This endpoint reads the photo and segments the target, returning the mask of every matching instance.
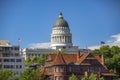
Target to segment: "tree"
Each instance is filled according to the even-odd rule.
[[[1,70],[0,73],[0,80],[9,80],[14,76],[14,72],[11,70]]]
[[[109,58],[112,57],[111,51],[109,46],[107,45],[105,46],[100,47],[100,54],[102,55],[103,54],[106,58],[109,57]]]
[[[49,80],[47,76],[42,73],[41,74],[38,68],[35,73],[36,75],[35,76],[35,80]]]
[[[37,61],[37,56],[33,56],[31,59],[31,63],[36,63]]]
[[[58,54],[60,51],[61,54],[65,54],[65,50],[56,50],[52,53],[54,54]]]
[[[94,49],[96,50],[92,51],[92,54],[102,55],[101,54],[99,49]]]
[[[89,77],[85,76],[81,79],[83,80],[97,80],[97,75],[93,73],[91,73],[91,75]],[[105,80],[102,78],[98,79],[101,80]]]
[[[40,73],[39,69],[35,70],[31,69],[25,69],[27,70],[23,72],[20,76],[19,80],[48,80],[48,79],[44,74]]]
[[[31,59],[29,58],[28,57],[25,61],[25,65],[27,66],[31,64]]]
[[[45,63],[46,58],[47,59],[48,54],[43,54],[37,59],[37,63],[41,65],[44,65]]]
[[[111,48],[111,52],[113,55],[116,54],[120,53],[120,47],[116,46],[112,46]]]
[[[72,76],[69,77],[69,80],[77,80],[77,78],[73,73]]]
[[[35,80],[34,76],[35,74],[35,70],[27,69],[20,75],[19,80]]]
[[[114,73],[118,75],[120,75],[120,66],[119,68],[120,64],[120,47],[116,46],[109,47],[108,45],[104,46],[101,46],[99,50],[98,48],[97,52],[96,50],[92,51],[93,55],[96,51],[96,54],[101,55],[103,54],[105,58],[105,63],[107,67],[110,71],[110,72]],[[98,54],[98,52],[99,52],[99,53]]]
[[[46,58],[47,59],[48,54],[43,54],[39,57],[34,56],[30,59],[31,58],[27,58],[25,61],[25,65],[28,66],[31,64],[38,63],[36,64],[44,65],[45,63]]]

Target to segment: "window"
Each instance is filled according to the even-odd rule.
[[[19,50],[19,47],[16,47],[13,49],[18,50]]]
[[[16,65],[16,69],[21,69],[22,67],[22,65]]]
[[[22,68],[22,65],[20,65],[19,68]]]
[[[56,68],[56,72],[59,72],[59,68],[57,66]]]
[[[16,69],[18,69],[18,65],[16,65]]]
[[[100,73],[102,70],[102,68],[100,66],[99,69]]]
[[[8,59],[4,59],[4,62],[10,62],[10,60]]]
[[[14,67],[14,65],[10,65],[10,68],[13,69]]]
[[[72,68],[73,67],[69,66],[69,72],[72,72]]]
[[[8,65],[4,65],[4,68],[10,68],[10,66]]]
[[[59,80],[63,80],[63,77],[61,76],[60,75]]]
[[[40,57],[40,54],[37,55]]]
[[[22,62],[22,60],[20,59],[16,59],[16,62]]]
[[[15,62],[15,59],[10,59],[11,62]]]
[[[19,56],[19,53],[15,53],[15,56]]]
[[[56,76],[56,80],[63,80],[63,77],[61,76]]]
[[[60,77],[56,76],[56,80],[59,80],[59,78]]]
[[[64,68],[62,67],[56,67],[56,72],[64,72]]]
[[[88,70],[88,72],[94,72],[94,67],[89,67]]]

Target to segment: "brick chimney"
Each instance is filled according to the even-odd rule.
[[[78,51],[77,54],[77,61],[79,61],[80,57],[80,51]]]
[[[101,58],[102,65],[106,64],[105,63],[104,55],[102,53]]]

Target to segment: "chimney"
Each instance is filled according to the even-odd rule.
[[[79,61],[80,57],[80,51],[78,51],[77,56],[77,61]]]
[[[102,65],[106,64],[105,63],[104,55],[102,53],[101,57]]]

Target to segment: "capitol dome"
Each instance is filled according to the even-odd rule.
[[[56,21],[53,27],[51,37],[51,48],[53,49],[57,49],[55,50],[60,49],[67,49],[71,47],[72,45],[72,33],[71,35],[70,30],[67,22],[63,17],[61,12],[59,15],[59,17],[57,21]]]
[[[59,16],[58,20],[55,22],[54,27],[69,27],[67,22],[63,17],[61,12],[59,15]]]

